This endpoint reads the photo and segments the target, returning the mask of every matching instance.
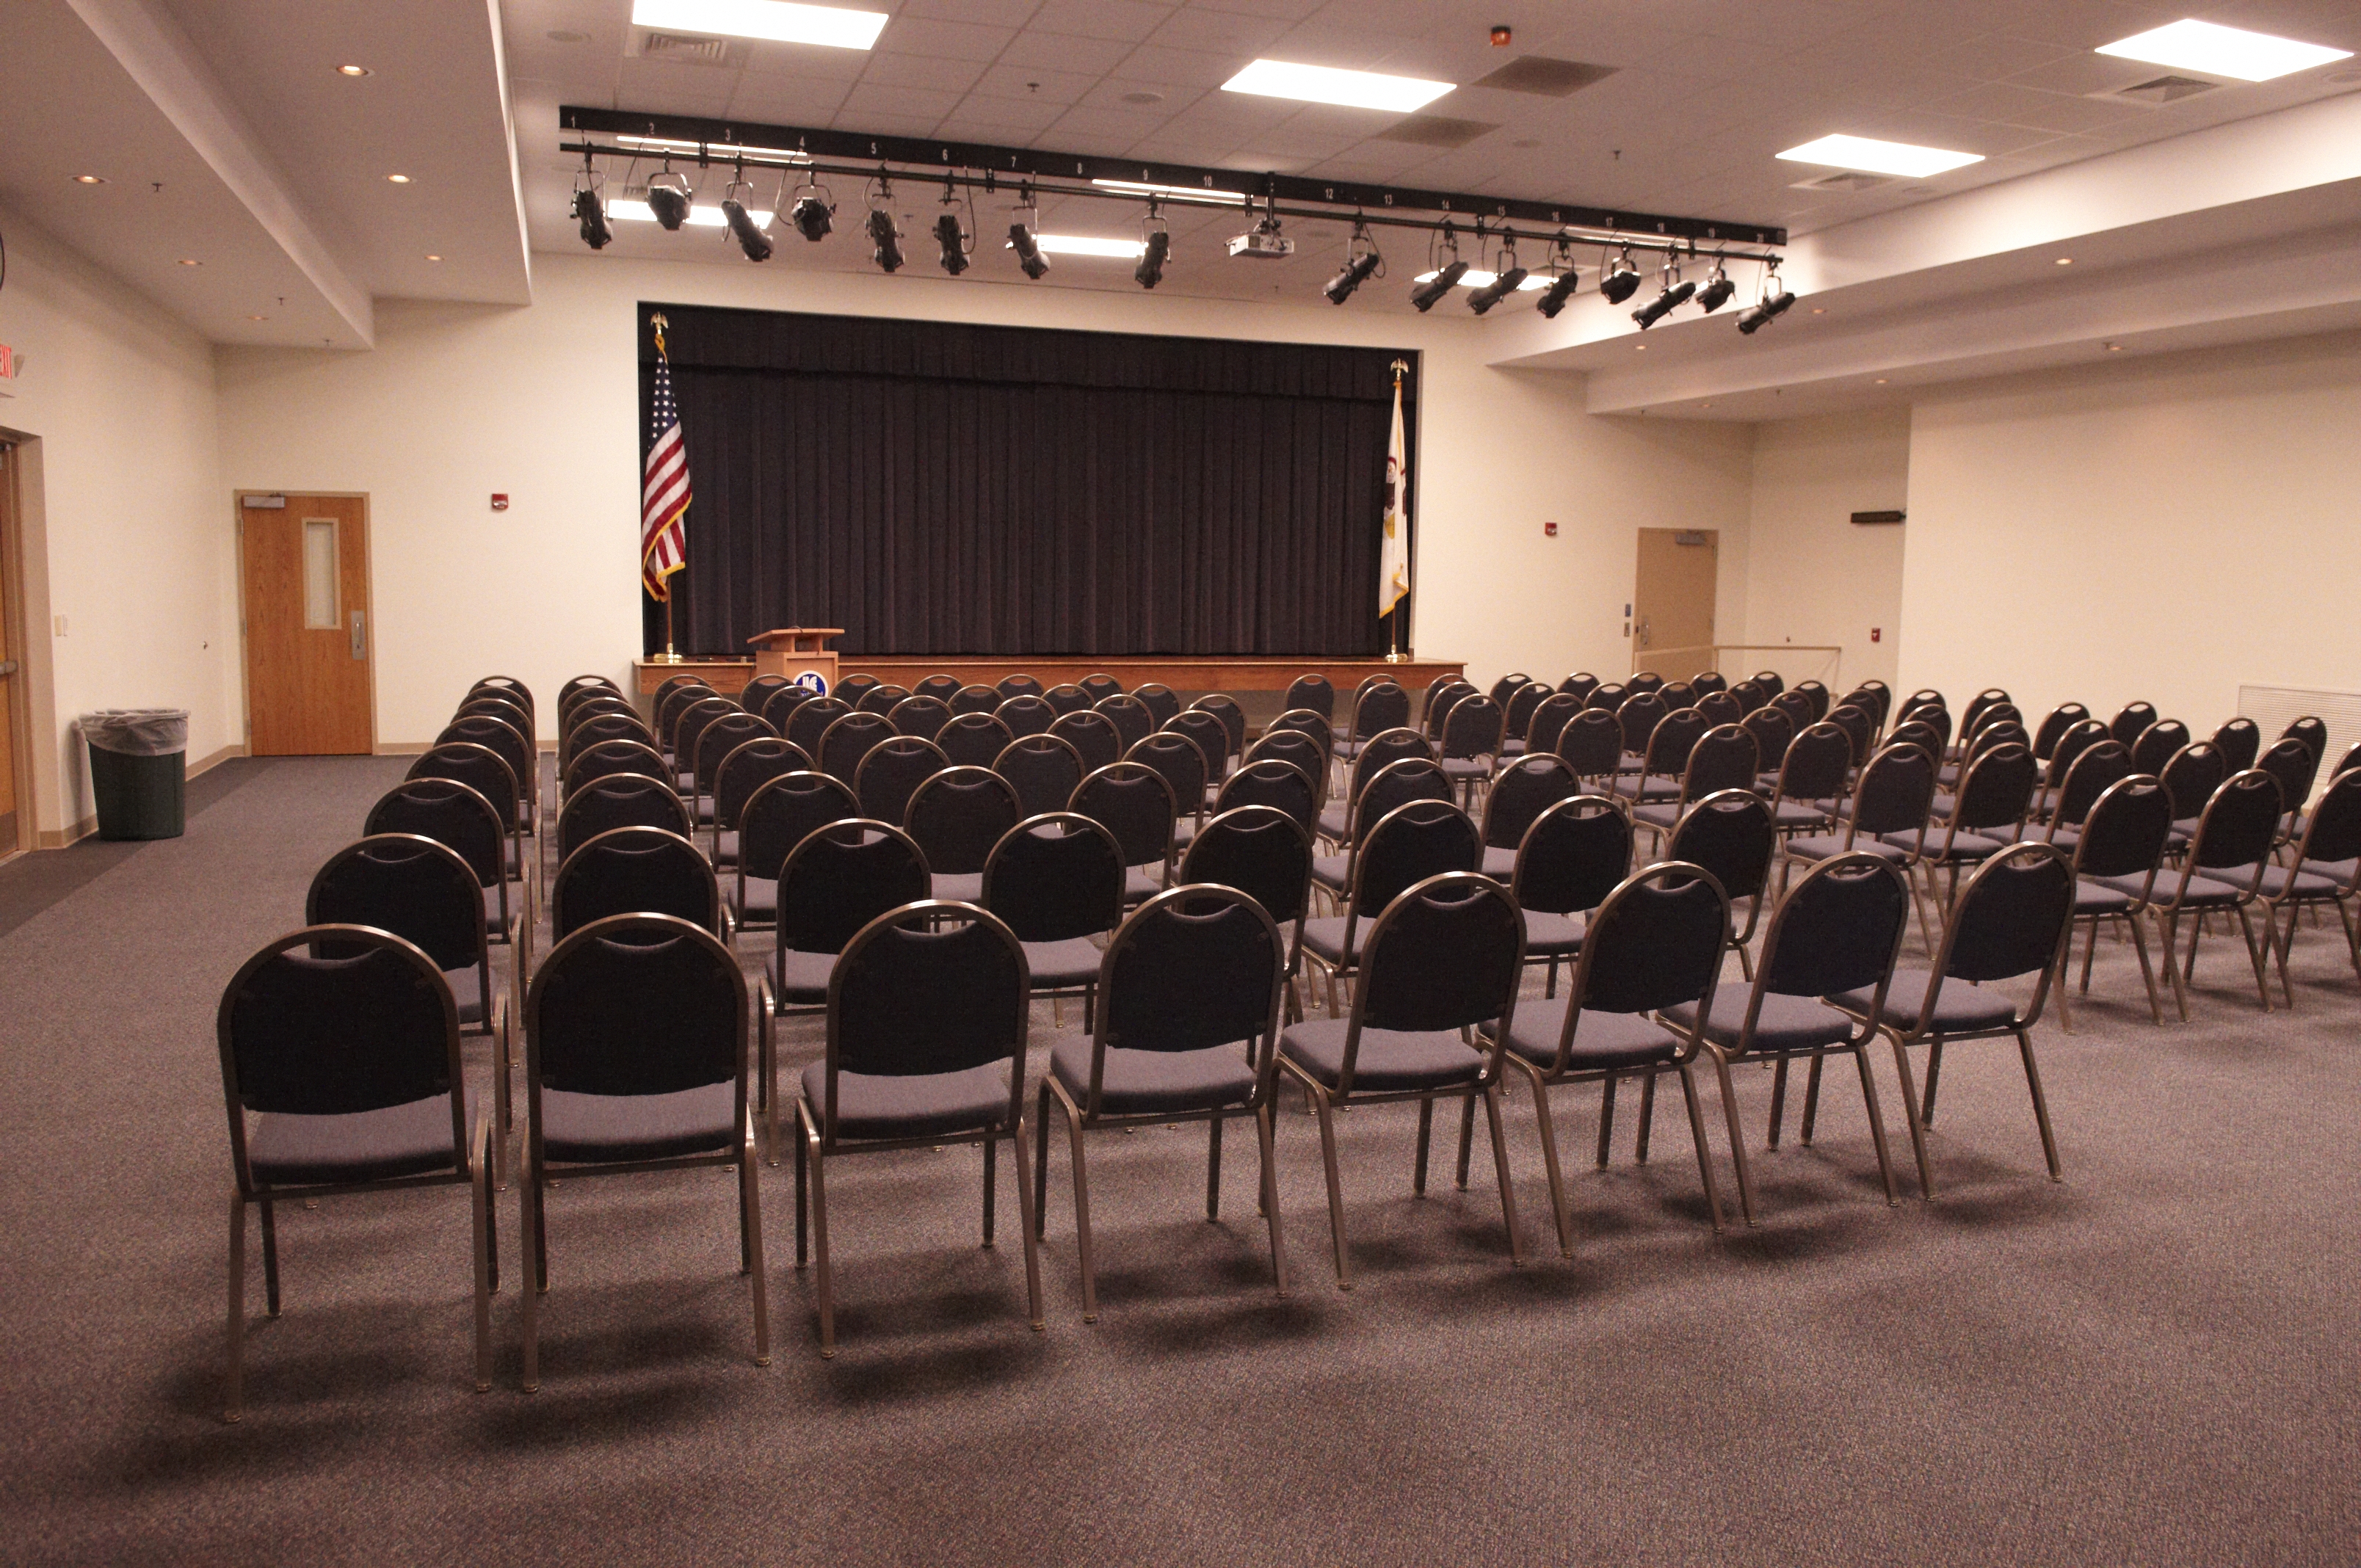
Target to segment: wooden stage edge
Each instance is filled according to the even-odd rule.
[[[1370,674],[1386,673],[1416,694],[1440,674],[1464,675],[1465,662],[1415,657],[1405,661],[1182,657],[984,659],[972,657],[872,656],[844,654],[840,674],[867,674],[884,683],[911,686],[930,674],[948,674],[965,683],[991,685],[1012,674],[1029,674],[1049,686],[1104,673],[1121,682],[1126,689],[1159,681],[1180,692],[1282,692],[1300,675],[1318,672],[1347,694]],[[686,658],[677,663],[635,660],[636,688],[642,696],[652,695],[670,675],[696,674],[724,694],[738,692],[754,675],[753,661]]]

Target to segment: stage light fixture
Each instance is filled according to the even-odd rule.
[[[1159,226],[1146,236],[1144,250],[1135,269],[1135,278],[1143,289],[1153,290],[1160,280],[1163,269],[1170,251],[1170,233]]]
[[[1598,287],[1601,293],[1610,303],[1620,305],[1631,299],[1640,286],[1641,280],[1627,246],[1612,263],[1603,269]]]
[[[1735,284],[1730,280],[1720,260],[1717,258],[1716,264],[1706,283],[1697,293],[1696,301],[1705,313],[1711,313],[1729,302],[1735,292]]]
[[[1740,313],[1738,323],[1741,333],[1751,335],[1793,306],[1796,297],[1783,287],[1774,264],[1765,274],[1761,295],[1757,302]]]
[[[1696,294],[1697,284],[1681,279],[1678,257],[1667,252],[1660,274],[1660,291],[1657,297],[1631,313],[1631,317],[1643,332]]]
[[[1411,302],[1422,313],[1428,312],[1455,287],[1468,269],[1468,263],[1464,260],[1454,259],[1442,267],[1425,282],[1414,289],[1411,296]]]
[[[1359,286],[1379,272],[1383,266],[1383,259],[1367,231],[1366,225],[1356,218],[1353,234],[1348,239],[1345,264],[1323,290],[1323,294],[1334,304],[1342,305]]]
[[[1467,302],[1471,311],[1479,316],[1487,313],[1503,299],[1521,287],[1530,274],[1527,269],[1518,264],[1512,236],[1502,248],[1491,280],[1471,291]]]
[[[1017,255],[1021,269],[1028,279],[1038,281],[1049,271],[1049,261],[1042,253],[1037,238],[1038,214],[1030,186],[1027,186],[1008,232],[1008,243]]]
[[[577,178],[572,204],[572,214],[577,219],[579,236],[586,245],[594,250],[603,249],[613,239],[612,230],[597,190],[602,180],[595,169],[589,154],[585,152],[582,169]]]
[[[647,190],[647,205],[660,225],[667,231],[677,232],[688,217],[693,206],[693,197],[685,176],[667,170],[650,179]]]
[[[899,245],[900,233],[890,212],[881,208],[872,208],[866,225],[874,246],[873,258],[881,269],[889,274],[898,270],[904,264],[905,258]]]
[[[768,260],[773,253],[773,242],[751,216],[744,203],[746,194],[751,194],[751,185],[739,179],[726,188],[721,208],[728,227],[748,259],[757,263]]]
[[[1569,267],[1554,279],[1536,304],[1536,310],[1545,319],[1553,319],[1559,314],[1578,288],[1579,279],[1578,271]]]
[[[957,214],[947,211],[939,216],[933,232],[940,251],[940,265],[948,275],[957,276],[965,270],[968,265],[965,236]]]
[[[832,230],[832,218],[836,209],[831,194],[815,180],[807,180],[790,211],[790,221],[798,232],[809,242],[817,243],[824,239]]]

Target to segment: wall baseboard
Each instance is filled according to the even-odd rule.
[[[225,746],[198,761],[185,765],[185,778],[192,779],[230,760],[248,755],[247,744],[240,742]]]
[[[397,755],[401,756],[420,755],[430,750],[433,743],[424,741],[384,742],[374,744],[373,754],[381,756]]]
[[[95,813],[82,818],[64,830],[45,829],[38,832],[35,848],[45,850],[63,849],[96,832],[98,824]],[[184,764],[184,778],[192,779],[228,761],[247,756],[247,748],[243,742],[227,745],[199,760]]]

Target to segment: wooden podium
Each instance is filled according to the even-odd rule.
[[[838,682],[839,654],[825,646],[826,641],[842,633],[842,629],[783,628],[767,631],[748,640],[755,653],[755,675],[780,675],[808,686],[816,683],[818,695],[832,693]]]

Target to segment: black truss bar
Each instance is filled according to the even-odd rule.
[[[1439,214],[1457,221],[1518,221],[1633,238],[1653,237],[1698,244],[1784,247],[1788,236],[1784,227],[1448,192],[1086,156],[1012,148],[566,105],[560,108],[561,127],[576,132],[664,137],[707,146],[712,162],[732,162],[730,145],[796,149],[815,159],[845,159],[942,170],[971,170],[1000,178],[1113,181],[1236,196],[1358,209],[1373,223],[1389,211]],[[662,156],[630,148],[591,149],[622,156]],[[1432,220],[1409,226],[1437,227]]]

